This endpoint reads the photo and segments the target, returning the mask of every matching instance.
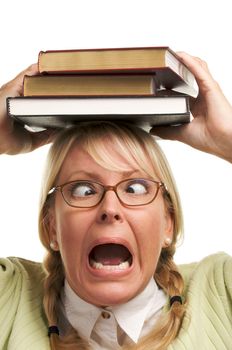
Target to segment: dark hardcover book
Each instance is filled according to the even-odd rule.
[[[126,97],[41,97],[9,97],[7,100],[7,110],[10,117],[27,126],[48,128],[53,127],[62,128],[71,126],[78,122],[98,120],[125,121],[135,123],[147,129],[148,128],[157,125],[174,125],[190,122],[189,96],[178,94],[179,95],[150,96],[144,97],[140,96]]]

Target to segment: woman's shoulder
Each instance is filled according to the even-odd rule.
[[[47,334],[47,326],[43,312],[42,304],[43,294],[43,281],[45,275],[41,263],[31,261],[14,257],[0,259],[0,324],[4,324],[3,330],[1,328],[0,349],[7,349],[9,341],[12,349],[28,349],[29,344],[33,344],[32,349],[49,349]]]
[[[224,309],[231,316],[231,312],[229,311],[232,300],[232,278],[231,274],[232,268],[232,257],[224,252],[219,252],[219,253],[210,255],[198,262],[179,266],[180,270],[185,282],[185,294],[186,298],[192,301],[207,300],[207,303],[213,305],[219,301],[224,305]]]
[[[28,260],[22,258],[12,257],[6,258],[0,258],[0,285],[11,283],[12,284],[17,283],[21,280],[25,280],[28,282],[35,284],[43,280],[45,274],[41,263]]]
[[[207,276],[209,273],[215,276],[216,279],[224,276],[220,276],[223,271],[223,275],[229,273],[229,270],[231,273],[232,263],[232,257],[226,253],[222,252],[218,252],[218,253],[210,255],[197,262],[186,264],[179,265],[179,269],[185,280],[189,280],[198,275],[205,274],[206,272]]]

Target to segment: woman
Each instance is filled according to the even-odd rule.
[[[36,70],[33,65],[1,89],[1,152],[11,154],[32,150],[47,142],[55,140],[50,152],[42,193],[39,223],[41,241],[48,251],[44,264],[46,274],[43,287],[44,273],[40,265],[20,259],[1,259],[1,299],[0,303],[1,337],[0,344],[2,349],[115,349],[119,348],[130,349],[229,349],[231,345],[231,301],[232,297],[231,258],[224,254],[208,257],[201,262],[178,269],[173,260],[176,243],[181,234],[182,218],[177,191],[164,156],[150,135],[132,126],[107,123],[87,124],[65,131],[57,136],[51,131],[32,134],[9,121],[4,113],[5,96],[21,94],[23,74],[35,74]],[[232,162],[232,109],[208,71],[206,64],[184,53],[179,55],[195,76],[199,85],[200,93],[192,106],[193,122],[185,126],[170,128],[157,128],[151,132],[164,138],[177,139],[199,149],[219,156]]]

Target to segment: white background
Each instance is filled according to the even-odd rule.
[[[0,57],[0,85],[8,81],[30,64],[36,62],[39,50],[90,48],[168,45],[175,51],[183,50],[200,57],[207,61],[215,79],[219,81],[227,97],[232,101],[232,91],[231,84],[232,72],[231,13],[229,0],[213,1],[162,0],[156,1],[119,0],[115,1],[94,0],[38,1],[16,1],[2,1],[0,7],[1,52]],[[232,166],[221,159],[199,152],[177,142],[160,141],[171,164],[181,195],[185,219],[185,236],[183,244],[179,247],[176,256],[176,262],[187,262],[198,260],[211,253],[223,250],[232,255],[232,212],[231,208],[232,188]],[[47,146],[30,154],[15,156],[0,156],[0,256],[13,255],[39,261],[43,259],[43,251],[37,236],[37,208],[42,171],[47,148]]]

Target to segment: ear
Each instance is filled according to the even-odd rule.
[[[165,212],[165,224],[164,235],[163,248],[167,248],[171,243],[173,239],[174,227],[174,221],[173,216],[167,209]]]
[[[49,210],[48,217],[48,221],[49,237],[50,245],[51,249],[55,251],[59,251],[59,245],[57,239],[56,222],[54,210],[55,209],[51,208]]]

